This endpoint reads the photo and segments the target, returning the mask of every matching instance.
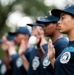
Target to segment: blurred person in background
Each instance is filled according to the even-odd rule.
[[[8,41],[15,43],[14,42],[14,36],[12,35],[8,32],[6,35],[2,36],[2,39],[0,41],[2,48],[4,52],[4,57],[1,62],[0,65],[0,75],[12,75],[12,68],[11,61],[10,57],[8,53],[8,47],[9,49],[7,42]]]
[[[30,32],[27,27],[20,27],[14,33],[11,34],[14,35],[14,40],[15,40],[15,43],[19,48],[18,48],[18,53],[15,52],[11,52],[12,49],[14,51],[16,50],[13,48],[14,45],[10,43],[8,44],[9,45],[9,50],[8,51],[9,51],[9,55],[10,55],[12,62],[12,66],[13,66],[13,75],[27,75],[27,71],[26,70],[27,70],[29,63],[28,63],[30,61],[29,58],[30,58],[30,52],[31,52],[31,48],[29,48],[29,46],[28,46],[28,41],[30,36],[31,36]],[[22,50],[23,51],[22,54],[22,55],[20,50]],[[25,68],[23,67],[24,66],[24,64],[27,64],[25,65]],[[23,58],[25,61],[23,61]],[[24,56],[22,54],[24,54]],[[26,46],[25,46],[26,45]],[[25,56],[25,57],[24,57]]]
[[[32,36],[36,37],[35,47],[33,47],[33,49],[31,53],[30,60],[29,70],[28,71],[29,75],[40,75],[41,73],[41,61],[40,60],[43,56],[45,52],[45,51],[40,49],[38,46],[39,46],[39,42],[41,42],[41,39],[40,38],[44,39],[44,32],[42,26],[43,28],[44,24],[40,24],[40,23],[35,22],[31,24],[27,24],[27,25],[32,27],[32,34],[31,38]],[[43,41],[46,45],[47,41],[46,40]],[[29,39],[32,40],[32,38]]]
[[[44,51],[38,49],[37,44],[38,43],[42,40],[40,40],[38,39],[42,36],[44,39],[44,34],[42,26],[43,28],[44,24],[40,24],[35,22],[31,24],[27,24],[27,25],[32,27],[32,32],[31,36],[29,40],[29,45],[33,45],[32,46],[34,45],[34,47],[32,47],[32,50],[30,54],[30,60],[29,65],[27,71],[29,75],[40,75],[41,71],[40,66],[41,68],[40,64],[40,60],[42,57],[44,53]],[[20,49],[19,49],[21,54],[23,57],[24,58],[26,57],[22,55],[24,55],[23,52],[22,47]],[[26,47],[26,43],[22,43],[22,45],[23,47],[25,45]],[[25,59],[23,59],[23,63],[25,63]],[[44,42],[45,43],[47,43],[45,39]],[[25,66],[27,64],[24,64],[24,68]],[[39,56],[40,54],[40,58]],[[41,51],[42,51],[42,52],[41,53]]]

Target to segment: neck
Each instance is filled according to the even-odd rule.
[[[57,31],[56,31],[51,38],[52,42],[54,42],[61,37],[63,36]]]
[[[73,41],[74,39],[74,29],[68,33],[69,41]]]

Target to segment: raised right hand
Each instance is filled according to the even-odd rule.
[[[51,60],[55,58],[55,50],[51,40],[49,40],[48,47],[48,52],[47,56],[49,60]]]

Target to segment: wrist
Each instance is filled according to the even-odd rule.
[[[50,62],[55,61],[55,57],[52,58],[48,60],[52,61]]]
[[[22,58],[24,55],[24,53],[18,55]]]
[[[47,44],[47,40],[46,42],[45,38],[43,38],[40,44],[40,46]]]
[[[37,45],[37,49],[40,50],[41,48],[41,46],[39,45]]]
[[[18,52],[19,56],[23,56],[24,54],[24,52],[20,53],[19,54]]]

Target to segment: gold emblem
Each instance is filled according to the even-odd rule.
[[[40,20],[40,17],[38,17],[38,20]]]
[[[45,18],[48,18],[48,16],[45,16]]]
[[[49,11],[49,14],[52,15],[51,11]]]

